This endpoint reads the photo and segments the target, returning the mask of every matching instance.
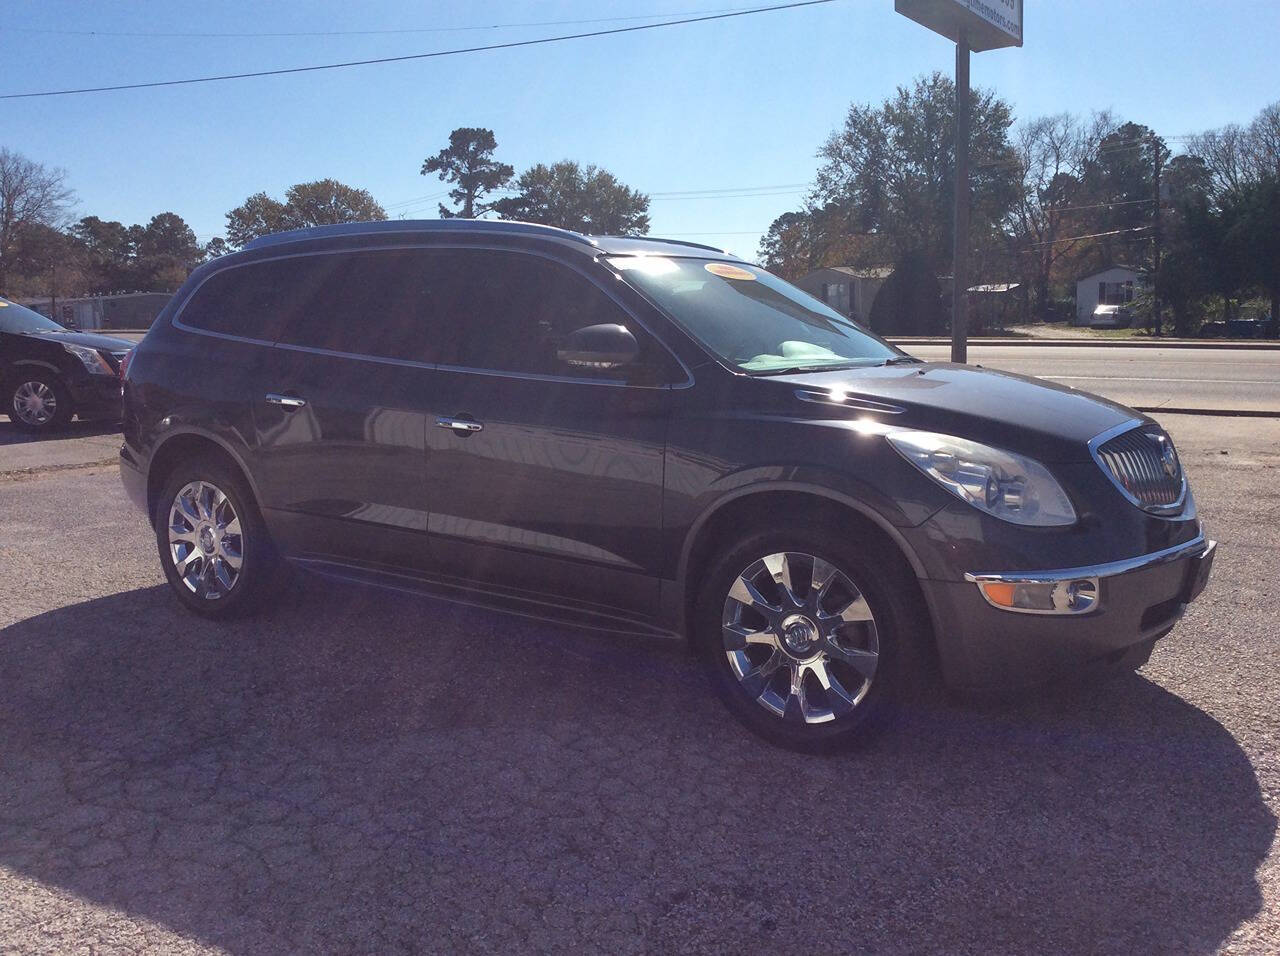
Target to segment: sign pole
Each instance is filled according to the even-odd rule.
[[[970,53],[967,32],[961,28],[956,43],[956,102],[955,106],[956,122],[954,206],[952,336],[951,362],[963,364],[967,362],[967,314],[969,213],[969,136],[970,114]]]

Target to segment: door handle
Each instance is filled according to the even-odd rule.
[[[306,406],[307,402],[303,399],[293,396],[272,393],[265,395],[265,400],[271,404],[282,406],[289,409],[298,409]]]
[[[449,429],[462,436],[480,432],[483,428],[482,424],[472,420],[456,418],[439,417],[436,423],[438,427]]]

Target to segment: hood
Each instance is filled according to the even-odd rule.
[[[1089,461],[1088,442],[1099,434],[1129,421],[1141,421],[1145,416],[1107,399],[1051,382],[1010,373],[946,363],[918,364],[805,373],[764,379],[790,388],[818,391],[841,390],[851,399],[859,398],[904,408],[903,414],[876,415],[886,423],[955,435],[1053,462]]]
[[[114,352],[126,351],[132,349],[137,343],[129,340],[93,333],[67,330],[51,332],[28,333],[31,337],[46,341],[77,345],[103,351]]]

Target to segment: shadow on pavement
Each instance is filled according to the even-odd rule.
[[[61,430],[45,433],[32,433],[23,431],[14,426],[8,418],[0,418],[0,446],[7,445],[119,434],[121,430],[121,423],[101,420],[74,420]]]
[[[182,612],[161,587],[139,590],[46,613],[0,632],[0,865],[53,888],[233,951],[365,951],[599,947],[612,951],[777,948],[792,951],[1212,951],[1262,905],[1255,874],[1276,832],[1248,758],[1214,719],[1137,675],[999,710],[923,709],[860,754],[817,760],[774,750],[745,735],[709,696],[683,649],[570,631],[411,597],[309,585],[260,620],[215,625]]]

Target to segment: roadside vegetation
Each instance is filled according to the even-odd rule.
[[[1130,305],[1138,330],[1182,335],[1238,333],[1240,320],[1272,318],[1268,332],[1275,336],[1280,307],[1280,101],[1247,122],[1200,133],[1162,136],[1150,127],[1103,112],[1016,119],[1012,107],[990,90],[975,90],[972,122],[972,247],[973,283],[1016,286],[999,323],[972,315],[971,331],[989,335],[995,325],[1065,322],[1073,315],[1076,279],[1116,264],[1137,269],[1145,287]],[[762,239],[758,257],[770,269],[792,280],[824,265],[892,271],[877,301],[886,304],[867,319],[879,331],[898,334],[943,334],[949,321],[945,285],[951,269],[954,91],[950,78],[936,73],[919,78],[879,104],[855,103],[817,152],[818,166],[802,207],[779,215]],[[0,147],[0,292],[11,297],[175,290],[195,266],[271,232],[309,226],[395,217],[366,190],[331,179],[294,184],[279,198],[256,192],[226,214],[225,234],[202,244],[180,215],[168,210],[136,225],[71,214],[77,204],[66,173]],[[419,168],[423,176],[436,177],[449,187],[437,213],[443,218],[484,216],[532,221],[597,234],[643,235],[649,231],[649,197],[598,166],[566,158],[538,163],[520,172],[501,160],[494,130],[460,126]]]

